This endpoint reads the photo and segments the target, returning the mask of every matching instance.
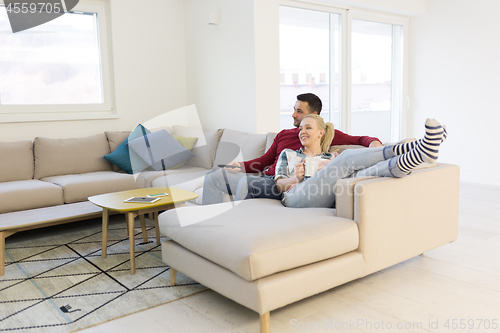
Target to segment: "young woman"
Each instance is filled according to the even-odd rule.
[[[439,146],[446,138],[446,130],[434,119],[427,119],[425,125],[425,135],[423,139],[406,143],[375,148],[349,149],[339,154],[332,154],[328,153],[333,135],[333,124],[324,122],[322,118],[315,114],[304,116],[300,126],[299,138],[303,147],[297,151],[286,149],[281,153],[276,168],[275,181],[277,186],[283,193],[282,203],[289,207],[333,207],[335,200],[334,185],[338,179],[361,176],[402,177],[409,175],[414,168],[423,163],[435,163],[438,157]],[[304,178],[304,158],[318,156],[323,160],[319,164],[318,172],[308,180]]]

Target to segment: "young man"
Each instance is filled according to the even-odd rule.
[[[302,146],[298,137],[299,132],[298,128],[303,117],[310,113],[321,114],[322,103],[318,96],[311,93],[297,95],[297,100],[294,107],[293,119],[295,128],[280,131],[275,138],[272,145],[264,155],[258,158],[248,161],[238,162],[234,161],[228,164],[237,168],[228,168],[215,170],[210,172],[205,176],[202,200],[203,205],[210,204],[221,203],[223,193],[228,193],[228,187],[234,196],[234,200],[240,200],[252,198],[262,198],[281,199],[281,194],[277,189],[273,179],[277,160],[282,150],[287,149],[297,150]],[[376,138],[365,136],[351,136],[335,129],[335,135],[331,145],[346,145],[351,144],[358,145],[362,145],[366,147],[376,147],[381,146],[380,140]],[[262,176],[253,176],[247,175],[244,173],[255,173],[262,172]]]

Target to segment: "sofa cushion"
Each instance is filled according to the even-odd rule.
[[[143,136],[147,134],[152,133],[147,129],[143,125],[139,124],[121,144],[111,153],[102,157],[107,160],[113,164],[120,169],[130,174],[140,172],[147,168],[149,165],[132,150],[128,146],[128,142],[135,139]]]
[[[110,153],[110,149],[106,135],[104,133],[96,135],[82,138],[58,139],[53,139],[38,137],[34,139],[35,170],[34,179],[40,179],[46,177],[59,175],[76,174],[99,171],[108,171],[112,170],[112,165],[107,161],[103,159],[103,156]]]
[[[266,145],[266,135],[262,134],[253,134],[227,129],[225,128],[216,151],[215,160],[213,168],[217,168],[217,164],[226,164],[234,160],[243,161],[247,161],[262,156],[264,153]]]
[[[223,130],[213,131],[203,131],[201,128],[181,126],[175,125],[172,129],[172,134],[182,136],[191,137],[195,137],[199,138],[192,150],[195,156],[186,161],[186,165],[194,166],[208,169],[212,168],[218,143],[223,132]]]
[[[136,182],[141,187],[152,187],[171,186],[187,181],[189,181],[195,178],[204,176],[209,170],[202,168],[185,165],[178,168],[161,171],[144,171],[137,175]],[[152,185],[153,183],[159,185]],[[162,181],[161,178],[165,178]],[[155,181],[158,179],[157,183]]]
[[[154,179],[151,183],[151,187],[173,187],[195,192],[196,189],[203,187],[204,177],[209,170],[201,168],[191,167],[187,167],[191,169],[190,172],[174,173],[168,174],[164,176]]]
[[[0,182],[4,182],[20,180],[28,180],[33,179],[34,172],[33,141],[19,141],[17,142],[0,142]]]
[[[160,215],[159,220],[161,233],[193,252],[233,272],[246,280],[251,281],[279,272],[338,256],[358,248],[358,225],[352,220],[335,217],[334,210],[325,208],[288,208],[283,206],[280,201],[268,199],[253,199],[235,202],[213,205],[185,207],[165,212]],[[256,217],[255,212],[259,212],[260,219]]]
[[[63,204],[63,192],[60,186],[38,180],[22,180],[20,181],[13,181],[0,183],[0,213],[11,212]]]
[[[136,184],[133,175],[123,173],[119,173],[111,171],[104,171],[100,172],[94,172],[81,174],[47,177],[42,179],[43,181],[55,184],[62,188],[64,193],[64,203],[71,203],[85,201],[90,196],[113,192],[114,192],[139,188]]]
[[[117,147],[125,141],[131,133],[131,131],[127,131],[121,132],[117,131],[113,131],[111,132],[105,132],[105,133],[107,137],[111,153],[115,151]]]
[[[157,171],[169,169],[179,165],[195,155],[192,152],[179,143],[174,137],[165,130],[161,130],[153,133],[148,134],[130,141],[129,139],[128,146],[144,160],[147,164],[151,166]]]

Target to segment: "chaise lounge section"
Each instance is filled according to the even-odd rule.
[[[208,206],[186,207],[163,213],[159,218],[161,234],[171,239],[162,243],[162,260],[171,267],[171,280],[174,285],[177,271],[181,272],[219,293],[259,313],[262,333],[269,332],[269,320],[271,311],[353,280],[363,277],[455,240],[458,233],[459,169],[456,165],[439,164],[432,167],[414,171],[411,176],[399,179],[391,178],[355,178],[339,180],[336,185],[337,209],[303,208],[285,208],[279,200],[257,199]]]

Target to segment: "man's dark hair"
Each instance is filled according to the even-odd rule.
[[[314,94],[310,93],[306,93],[302,94],[299,94],[296,99],[303,102],[307,102],[309,106],[309,112],[311,113],[315,112],[319,115],[320,115],[322,108],[322,103],[319,97]]]

